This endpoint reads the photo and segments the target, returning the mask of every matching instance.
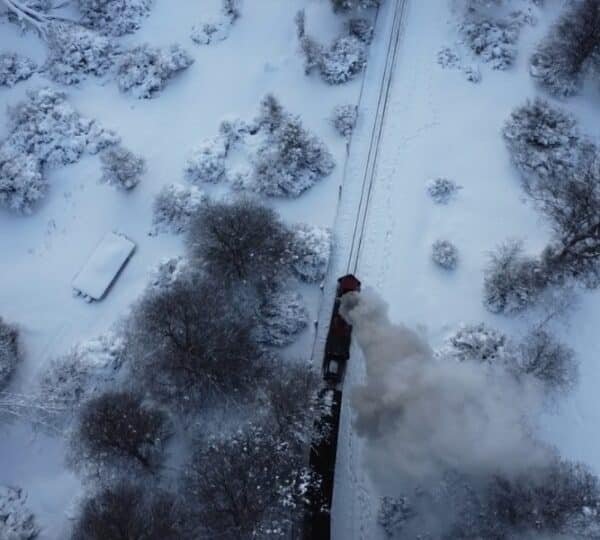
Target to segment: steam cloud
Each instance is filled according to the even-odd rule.
[[[353,326],[353,336],[364,353],[366,365],[366,381],[353,388],[350,398],[355,414],[355,431],[366,440],[367,465],[375,481],[383,492],[397,490],[399,480],[420,484],[437,482],[448,470],[474,477],[499,473],[508,476],[545,461],[547,452],[531,439],[527,419],[540,408],[541,399],[535,387],[517,381],[505,373],[474,362],[459,362],[435,357],[429,345],[421,335],[405,326],[390,324],[386,304],[372,291],[367,290],[360,294],[350,293],[343,296],[341,313]]]

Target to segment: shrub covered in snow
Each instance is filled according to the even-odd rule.
[[[291,245],[292,259],[292,268],[295,274],[302,280],[311,283],[316,283],[324,280],[328,265],[332,247],[332,235],[330,230],[314,226],[303,224],[295,226],[292,231],[293,237]]]
[[[186,536],[182,527],[182,516],[177,503],[176,497],[155,487],[149,489],[147,485],[130,483],[122,480],[117,483],[106,487],[85,500],[73,529],[71,540],[104,540],[115,539],[180,540]],[[119,531],[125,531],[122,536]]]
[[[239,17],[240,13],[239,4],[238,0],[224,0],[220,17],[215,21],[192,26],[191,39],[196,43],[202,45],[207,45],[213,42],[222,41],[228,37],[232,26]]]
[[[358,111],[356,106],[348,104],[349,105],[339,105],[334,108],[332,122],[334,127],[338,133],[347,139],[349,139],[357,122]]]
[[[28,214],[47,191],[47,183],[43,173],[44,167],[54,167],[76,162],[85,152],[93,154],[117,142],[118,138],[113,132],[105,130],[95,121],[81,117],[67,102],[63,93],[47,88],[28,92],[28,99],[9,109],[9,135],[0,145],[0,203],[8,208]]]
[[[197,183],[205,182],[208,183],[219,183],[226,175],[226,160],[228,148],[227,139],[221,135],[206,140],[194,150],[188,159],[185,168],[185,174],[187,179],[192,182]]]
[[[509,241],[499,247],[496,252],[491,254],[489,263],[485,271],[484,284],[484,303],[489,310],[496,313],[514,313],[534,304],[541,292],[548,285],[548,278],[540,264],[536,259],[525,255],[523,251],[522,243],[517,241]]]
[[[270,346],[281,347],[288,345],[293,342],[298,334],[305,329],[308,323],[308,313],[301,296],[297,293],[281,291],[276,291],[268,296],[259,309],[258,318],[257,338],[260,343]]]
[[[0,390],[2,390],[8,383],[21,357],[19,348],[18,337],[18,332],[16,328],[6,322],[0,317]]]
[[[105,35],[118,36],[132,33],[139,29],[141,21],[149,12],[152,4],[152,0],[77,0],[78,7],[83,17],[83,23],[87,26]]]
[[[566,175],[577,161],[580,151],[580,137],[576,128],[576,122],[572,116],[552,106],[544,100],[536,99],[515,110],[504,127],[503,134],[514,162],[520,172],[524,175],[525,189],[531,189],[532,176],[544,178],[552,177],[559,178]]]
[[[594,71],[598,72],[600,65],[600,3],[596,0],[577,0],[571,4],[538,46],[531,59],[530,69],[531,75],[551,93],[557,96],[565,97],[577,93],[586,74]]]
[[[118,52],[118,48],[114,41],[104,36],[99,35],[93,31],[78,25],[64,22],[52,22],[49,26],[47,37],[49,52],[47,65],[49,74],[55,81],[69,85],[79,83],[88,75],[99,76],[105,75],[112,66]]]
[[[169,435],[166,414],[145,402],[142,398],[128,392],[109,391],[87,401],[81,410],[77,428],[73,435],[71,457],[73,465],[77,468],[93,464],[102,469],[107,466],[120,466],[131,464],[147,472],[152,472],[158,468],[161,461],[165,443]]]
[[[432,245],[432,260],[439,266],[448,270],[453,270],[456,266],[458,262],[458,251],[455,245],[446,240],[436,240]]]
[[[428,182],[426,187],[428,193],[435,203],[440,204],[446,204],[452,199],[461,186],[449,179],[440,177],[432,180]]]
[[[27,497],[25,493],[22,489],[4,486],[0,486],[0,537],[4,540],[32,540],[38,537],[40,530],[35,521],[35,517],[32,512],[27,509]]]
[[[499,331],[489,327],[483,323],[461,326],[454,334],[449,337],[445,345],[440,352],[443,356],[463,361],[472,361],[483,362],[498,365],[506,364],[506,359],[510,352],[507,337]]]
[[[359,8],[364,9],[372,7],[377,7],[383,0],[331,0],[332,5],[335,11],[347,11]]]
[[[413,517],[415,512],[406,497],[397,497],[385,496],[381,498],[377,518],[378,523],[383,529],[386,535],[390,539],[399,538],[405,523]]]
[[[368,46],[372,42],[374,30],[373,26],[369,20],[362,18],[353,18],[349,20],[348,25],[349,34],[357,38]]]
[[[205,200],[205,195],[196,186],[187,186],[180,184],[172,184],[164,186],[154,200],[153,209],[153,223],[155,232],[165,232],[180,233],[186,231],[193,216],[199,209]]]
[[[343,36],[336,39],[329,49],[324,50],[322,56],[319,67],[323,79],[330,84],[341,84],[346,82],[360,73],[365,67],[367,60],[365,43],[353,35],[348,36]]]
[[[476,21],[463,23],[460,29],[466,43],[475,54],[481,58],[484,62],[489,63],[495,69],[504,70],[510,67],[514,62],[517,52],[516,43],[519,37],[519,26],[514,23],[508,23],[488,21]]]
[[[168,81],[177,73],[188,68],[193,62],[192,57],[182,48],[178,45],[162,48],[157,48],[145,44],[136,47],[122,54],[117,62],[117,79],[120,90],[124,92],[128,92],[140,99],[146,99],[154,97],[160,93]]]
[[[264,102],[275,99],[268,95],[263,102],[263,113],[259,120],[259,124],[269,126],[262,145],[258,149],[254,161],[253,182],[256,190],[270,196],[287,197],[296,197],[314,185],[317,181],[330,174],[335,164],[331,155],[324,143],[304,128],[299,118],[284,112],[280,111],[279,116],[269,117],[264,114]]]
[[[161,291],[168,288],[180,279],[184,278],[189,269],[188,270],[187,260],[180,256],[161,260],[151,271],[148,287],[149,290]]]
[[[129,190],[133,188],[139,183],[142,174],[145,170],[145,160],[137,156],[122,146],[118,145],[110,148],[101,153],[100,157],[102,170],[101,182],[114,186],[120,189]]]
[[[40,389],[42,401],[48,401],[60,404],[69,410],[77,406],[82,402],[96,395],[114,382],[123,361],[123,340],[115,335],[107,334],[98,338],[77,344],[65,355],[53,360],[40,379]]]
[[[13,53],[0,53],[0,86],[10,87],[14,86],[17,82],[27,79],[33,75],[37,68],[37,65],[29,58]]]

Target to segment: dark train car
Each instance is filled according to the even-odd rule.
[[[342,296],[349,292],[356,292],[360,291],[361,283],[354,275],[349,274],[338,279],[338,283],[336,293],[329,330],[326,341],[325,352],[323,364],[323,376],[329,382],[336,384],[342,381],[346,363],[350,355],[351,335],[352,326],[348,324],[339,313],[340,304]]]

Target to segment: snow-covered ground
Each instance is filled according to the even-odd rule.
[[[287,223],[304,222],[320,226],[333,226],[347,143],[334,129],[329,119],[336,105],[358,102],[361,77],[341,86],[329,86],[317,76],[306,77],[295,34],[294,14],[305,7],[308,30],[325,43],[342,32],[343,19],[334,14],[327,0],[264,0],[242,3],[242,13],[225,41],[199,47],[190,37],[192,26],[217,18],[222,3],[218,0],[199,2],[157,0],[138,33],[120,39],[124,45],[143,43],[159,46],[179,43],[192,55],[195,64],[174,78],[156,99],[142,100],[119,92],[115,80],[90,78],[77,86],[63,88],[39,74],[10,88],[0,88],[0,140],[8,134],[4,109],[23,100],[28,89],[47,85],[64,89],[71,104],[82,114],[119,133],[125,146],[146,159],[146,171],[139,185],[129,193],[98,182],[101,175],[98,157],[85,157],[75,164],[49,172],[50,190],[45,200],[31,216],[16,216],[4,210],[0,212],[0,277],[0,307],[3,318],[19,325],[26,356],[8,392],[29,394],[50,360],[68,351],[74,344],[102,335],[125,314],[148,282],[149,271],[163,259],[183,253],[182,237],[170,234],[148,235],[152,228],[152,203],[157,193],[167,184],[184,183],[184,166],[191,150],[206,138],[216,135],[220,121],[227,117],[253,118],[265,93],[273,92],[289,112],[300,115],[305,126],[326,142],[337,164],[332,174],[297,199],[271,201]],[[26,421],[0,425],[0,485],[18,486],[28,493],[28,504],[42,529],[42,540],[64,539],[67,516],[80,491],[79,480],[64,465],[64,439],[32,431]],[[71,282],[99,241],[110,231],[119,231],[137,244],[136,252],[102,302],[88,304],[72,296]],[[33,32],[22,34],[15,25],[0,21],[0,51],[17,51],[43,64],[46,48]],[[302,286],[302,290],[312,319],[316,319],[320,294],[317,286]],[[291,350],[305,356],[313,344],[312,324]]]
[[[409,0],[388,111],[385,119],[380,152],[357,275],[389,303],[391,320],[424,329],[432,345],[438,347],[446,336],[461,324],[483,321],[512,335],[522,335],[539,314],[531,313],[521,317],[495,316],[485,309],[482,302],[483,271],[489,251],[507,238],[523,238],[529,252],[536,253],[546,244],[549,233],[546,223],[533,207],[525,203],[520,181],[501,136],[501,128],[513,109],[533,97],[544,94],[529,77],[527,61],[535,44],[543,36],[562,5],[547,2],[535,27],[524,26],[514,67],[506,71],[496,71],[481,63],[482,82],[473,85],[460,70],[442,69],[436,60],[439,50],[455,43],[458,14],[452,11],[452,2],[425,2]],[[585,462],[600,474],[600,451],[598,386],[600,375],[597,359],[600,342],[595,331],[600,315],[600,292],[584,292],[573,314],[554,323],[551,329],[575,350],[580,362],[580,383],[573,393],[540,419],[540,429],[545,440],[556,445],[564,457]],[[362,380],[364,368],[359,348],[354,348],[345,385],[334,499],[334,539],[372,539],[383,533],[373,531],[377,509],[377,490],[371,483],[362,464],[362,442],[351,430],[352,411],[347,401],[353,385]],[[581,95],[558,104],[574,113],[583,131],[597,138],[600,134],[598,91],[589,88]],[[449,239],[458,249],[458,267],[451,273],[435,265],[431,258],[431,245],[438,239]],[[428,181],[445,176],[463,187],[446,205],[435,204],[427,191]],[[359,185],[364,169],[366,143],[353,145],[346,185]],[[337,271],[344,271],[346,262],[342,257],[335,262]],[[354,141],[369,137],[359,128]],[[348,230],[343,215],[340,230]],[[350,249],[347,241],[340,251]]]

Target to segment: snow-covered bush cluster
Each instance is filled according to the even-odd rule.
[[[507,356],[511,354],[510,347],[506,336],[500,332],[494,329],[489,327],[483,323],[477,324],[463,325],[452,335],[448,339],[445,345],[438,353],[440,356],[461,361],[472,361],[483,362],[495,365],[505,365]]]
[[[463,64],[462,60],[457,51],[449,47],[444,47],[437,52],[437,62],[443,69],[459,69],[464,74],[468,81],[475,83],[479,83],[481,80],[481,73],[477,65],[469,64]]]
[[[47,64],[47,70],[52,79],[60,83],[70,85],[81,82],[88,75],[103,76],[110,70],[119,52],[118,47],[110,38],[100,35],[91,30],[75,24],[64,22],[52,22],[49,26],[47,32],[47,41],[49,49]]]
[[[63,93],[47,88],[28,92],[28,99],[8,110],[10,135],[0,144],[0,205],[22,213],[30,213],[37,202],[43,198],[48,187],[44,172],[45,167],[56,167],[78,161],[84,153],[94,154],[105,148],[118,142],[116,134],[101,127],[96,121],[82,117],[71,107]]]
[[[331,0],[332,5],[335,11],[347,11],[357,9],[365,9],[379,6],[383,0]]]
[[[291,245],[292,269],[299,279],[309,283],[318,283],[324,279],[327,271],[332,248],[332,234],[329,229],[303,224],[299,224],[292,228],[293,237]]]
[[[25,80],[32,76],[37,69],[37,65],[33,60],[15,53],[4,52],[6,53],[0,53],[0,86],[11,87],[20,81]]]
[[[150,272],[150,276],[148,288],[160,291],[168,288],[180,279],[184,279],[189,270],[186,260],[182,256],[177,257],[162,259]]]
[[[21,357],[19,347],[18,336],[18,332],[16,328],[6,322],[0,316],[0,391],[8,384],[14,372]]]
[[[569,5],[556,24],[538,46],[531,58],[530,67],[531,75],[552,94],[561,97],[571,96],[578,92],[586,75],[600,73],[600,2],[596,0],[577,0]]]
[[[332,156],[323,142],[304,128],[300,118],[285,111],[275,97],[268,95],[262,101],[260,114],[256,120],[248,124],[239,120],[222,122],[219,135],[203,142],[192,154],[185,167],[185,174],[190,181],[215,183],[228,178],[236,189],[255,191],[272,197],[297,197],[312,186],[319,180],[330,174],[335,165]],[[236,174],[227,172],[227,161],[236,153],[244,156],[248,165]]]
[[[194,60],[182,47],[176,44],[162,48],[158,48],[145,44],[135,47],[125,52],[119,57],[116,68],[116,74],[118,85],[121,91],[130,93],[139,99],[147,99],[155,97],[163,90],[169,79],[173,78],[177,73],[190,67]]]
[[[381,498],[377,516],[378,523],[382,528],[386,535],[390,539],[399,538],[405,524],[410,518],[414,516],[414,511],[411,507],[407,497],[397,497],[385,496]]]
[[[355,105],[339,105],[334,108],[332,120],[333,125],[337,132],[348,140],[351,136],[357,120],[358,110]]]
[[[350,35],[355,37],[364,43],[368,45],[372,42],[374,30],[373,24],[366,19],[362,18],[353,18],[348,21],[348,30]]]
[[[485,21],[469,21],[461,25],[460,30],[467,45],[483,62],[490,64],[493,69],[503,70],[507,69],[513,64],[517,54],[516,44],[519,37],[520,29],[518,24],[512,23],[497,22],[484,20]]]
[[[138,184],[145,169],[145,160],[137,156],[125,148],[119,145],[115,145],[102,152],[100,155],[102,174],[100,181],[123,190],[129,190],[133,188]]]
[[[120,36],[132,33],[139,29],[141,22],[148,14],[152,5],[152,0],[77,0],[77,6],[83,17],[83,24],[103,34],[113,36]]]
[[[269,346],[280,347],[288,345],[294,341],[299,333],[308,326],[308,313],[301,296],[297,293],[285,291],[276,291],[268,296],[265,302],[260,306],[258,316],[257,340],[262,344]]]
[[[205,195],[197,187],[178,184],[170,184],[163,187],[156,197],[153,204],[153,224],[155,233],[162,232],[181,233],[186,231],[193,216],[198,211],[205,199]]]
[[[439,266],[447,270],[451,270],[455,269],[458,263],[458,251],[455,245],[447,240],[440,239],[435,241],[432,245],[432,260]]]
[[[229,35],[231,28],[235,22],[240,17],[239,0],[224,0],[220,16],[216,21],[204,23],[192,26],[191,39],[196,43],[202,45],[207,45],[211,43],[225,40]]]
[[[41,401],[48,401],[62,405],[68,411],[77,406],[82,402],[101,392],[114,382],[123,362],[123,340],[120,336],[113,334],[106,334],[98,338],[77,344],[65,355],[53,360],[48,368],[42,375],[40,381]]]
[[[433,179],[427,183],[426,188],[429,195],[436,204],[445,204],[449,202],[461,188],[457,183],[447,178],[439,177],[440,178]]]
[[[4,486],[0,486],[0,537],[4,540],[33,540],[38,537],[40,530],[36,523],[34,514],[27,507],[27,496],[23,489]]]

